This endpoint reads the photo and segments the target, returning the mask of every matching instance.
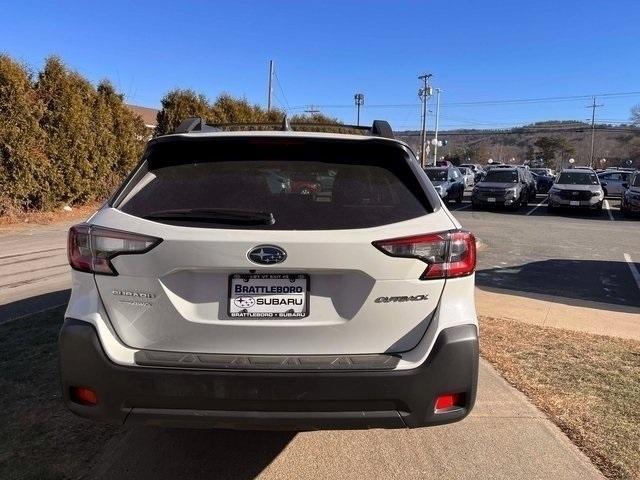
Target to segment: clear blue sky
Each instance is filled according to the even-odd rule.
[[[366,95],[363,121],[387,117],[396,129],[418,127],[417,74],[432,71],[435,85],[443,89],[441,127],[473,127],[510,125],[545,119],[585,119],[590,116],[586,99],[549,102],[488,105],[462,105],[458,103],[640,91],[640,1],[551,0],[511,1],[506,0],[408,1],[206,1],[14,2],[0,1],[0,50],[39,69],[45,56],[55,54],[93,81],[108,77],[131,103],[156,107],[164,93],[174,87],[192,88],[212,98],[224,91],[265,105],[268,59],[274,59],[280,86],[276,86],[277,102],[294,110],[313,104],[347,122],[355,122],[354,93],[358,90]],[[640,102],[640,95],[600,98],[599,119],[610,121],[626,121],[631,105]]]

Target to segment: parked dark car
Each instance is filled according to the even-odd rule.
[[[633,215],[640,215],[640,171],[636,171],[631,177],[630,181],[624,183],[625,190],[622,195],[621,210],[625,217],[629,217]]]
[[[462,202],[465,188],[464,177],[456,167],[450,165],[443,167],[428,167],[424,169],[433,184],[441,198],[446,202],[454,200],[458,203]]]
[[[537,192],[542,194],[547,193],[551,188],[554,182],[554,177],[540,173],[542,174],[537,174],[533,172],[531,174],[534,178],[536,182],[536,188]]]
[[[517,209],[522,205],[527,205],[528,202],[535,199],[535,191],[531,187],[530,181],[526,177],[523,169],[515,168],[499,168],[488,171],[484,178],[474,187],[472,195],[472,204],[473,208],[480,208],[484,206],[491,206],[496,205],[505,206]]]

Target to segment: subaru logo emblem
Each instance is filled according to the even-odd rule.
[[[283,262],[287,257],[286,252],[280,247],[269,245],[260,245],[250,250],[247,255],[248,259],[252,262],[257,264],[266,265],[274,264]]]

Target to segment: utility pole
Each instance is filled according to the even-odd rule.
[[[271,111],[272,101],[272,94],[273,92],[272,83],[274,72],[274,64],[273,60],[269,60],[269,68],[268,89],[268,98],[267,111]]]
[[[604,104],[596,104],[596,97],[593,97],[592,105],[586,107],[592,109],[591,128],[591,140],[590,157],[589,166],[593,169],[594,146],[595,134],[595,112],[596,108],[604,106]]]
[[[436,109],[435,134],[434,151],[434,167],[437,163],[438,143],[439,117],[440,103],[440,99],[441,89],[436,87],[436,99],[437,104]]]
[[[426,167],[426,137],[427,115],[427,103],[429,98],[432,94],[432,87],[428,85],[430,80],[433,75],[429,73],[430,74],[423,74],[417,78],[423,82],[423,87],[419,89],[418,95],[422,102],[421,146],[421,153],[420,158],[422,167]]]
[[[361,125],[360,124],[360,109],[363,104],[364,106],[364,94],[360,93],[355,93],[354,98],[355,104],[357,108],[357,126]]]

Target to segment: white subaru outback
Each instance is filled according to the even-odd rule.
[[[449,213],[407,145],[394,139],[387,122],[375,122],[369,135],[337,134],[290,131],[214,131],[198,119],[187,119],[173,134],[151,139],[141,162],[109,201],[85,223],[70,228],[67,254],[73,270],[73,289],[59,340],[63,395],[67,407],[79,416],[135,424],[229,428],[306,430],[310,429],[419,427],[457,421],[468,415],[475,401],[478,366],[478,335],[474,298],[475,240]]]

